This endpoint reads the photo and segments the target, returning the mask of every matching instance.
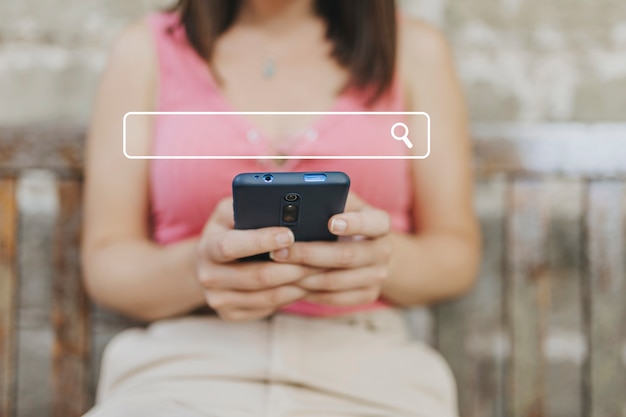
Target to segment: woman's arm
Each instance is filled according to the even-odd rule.
[[[430,115],[432,152],[428,159],[413,161],[413,180],[415,185],[414,220],[418,230],[417,236],[392,234],[393,251],[390,274],[383,287],[383,296],[394,303],[405,305],[426,303],[457,295],[467,290],[474,282],[480,260],[480,233],[472,202],[473,192],[472,153],[468,130],[467,116],[462,90],[455,71],[453,59],[445,38],[436,30],[421,22],[404,21],[400,39],[401,72],[405,75],[407,96],[412,111],[426,112]]]
[[[315,272],[312,268],[271,263],[236,262],[237,259],[283,248],[293,244],[293,235],[287,228],[268,228],[245,231],[233,231],[232,201],[222,200],[208,220],[202,236],[166,246],[157,245],[151,241],[149,231],[148,161],[125,159],[122,150],[122,119],[128,111],[151,111],[155,102],[156,58],[148,28],[142,23],[129,30],[116,42],[99,91],[87,146],[84,230],[82,246],[82,260],[87,291],[100,304],[134,317],[149,321],[185,313],[199,306],[209,304],[226,320],[249,320],[268,316],[281,306],[303,298],[308,292],[291,284]],[[149,155],[151,130],[148,118],[140,118],[127,127],[133,153]]]
[[[203,304],[203,293],[195,277],[195,241],[186,241],[165,248],[150,242],[148,224],[148,161],[126,159],[122,152],[122,121],[125,113],[131,111],[151,111],[155,101],[156,79],[156,55],[149,30],[145,23],[139,23],[127,30],[114,44],[98,93],[87,144],[86,169],[84,203],[85,209],[82,248],[83,269],[86,288],[91,297],[103,305],[140,319],[150,320],[182,313]],[[134,123],[131,133],[133,145],[148,152],[151,127],[147,117],[143,123]]]
[[[403,21],[400,47],[401,69],[406,78],[407,94],[411,110],[429,113],[431,119],[432,151],[428,159],[415,161],[412,166],[415,199],[413,209],[417,231],[413,234],[391,233],[388,213],[369,206],[354,196],[345,213],[334,216],[329,223],[330,230],[337,235],[347,237],[365,237],[330,243],[318,242],[296,243],[288,249],[273,253],[273,259],[278,262],[301,264],[324,268],[323,272],[306,278],[298,284],[313,292],[305,298],[310,301],[336,305],[351,305],[375,300],[380,296],[397,305],[404,306],[424,304],[455,296],[467,290],[474,281],[480,258],[480,234],[472,203],[473,189],[470,140],[468,136],[467,119],[460,87],[454,69],[449,50],[443,37],[436,31],[421,23]],[[414,124],[410,130],[419,131]]]

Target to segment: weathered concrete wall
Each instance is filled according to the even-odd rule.
[[[460,72],[467,89],[472,114],[475,120],[488,121],[503,120],[540,121],[589,121],[626,120],[626,0],[405,0],[406,5],[417,13],[422,12],[446,31],[456,52]]]
[[[0,123],[27,123],[37,121],[87,121],[99,77],[106,60],[107,46],[118,32],[131,21],[154,7],[159,2],[142,0],[125,1],[97,0],[1,0],[0,7]]]
[[[626,120],[626,0],[403,0],[404,7],[411,13],[422,16],[438,25],[447,33],[455,50],[461,75],[466,87],[473,118],[477,121],[519,120],[524,121],[571,121]],[[88,118],[98,77],[106,59],[107,45],[121,28],[147,11],[169,3],[165,0],[3,0],[0,4],[0,124],[17,124],[51,120],[85,122]]]

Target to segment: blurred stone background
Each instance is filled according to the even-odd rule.
[[[538,122],[557,121],[626,121],[626,0],[402,0],[402,5],[411,14],[421,16],[444,30],[454,47],[461,76],[465,84],[473,120],[479,122],[506,121]],[[97,81],[106,59],[108,46],[115,35],[127,24],[148,11],[172,3],[165,0],[0,0],[0,124],[26,124],[43,121],[87,123]]]

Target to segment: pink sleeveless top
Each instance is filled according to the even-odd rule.
[[[153,236],[156,242],[165,245],[199,235],[219,200],[232,195],[232,179],[241,172],[287,171],[344,171],[351,177],[351,190],[371,205],[387,211],[391,216],[393,229],[406,232],[412,230],[411,209],[413,196],[409,162],[400,160],[292,160],[278,168],[267,165],[267,161],[251,160],[153,160],[150,167],[151,210]],[[168,13],[156,13],[148,17],[157,50],[159,70],[159,94],[155,110],[161,112],[220,112],[235,111],[222,94],[206,63],[189,44],[176,16]],[[264,141],[260,140],[254,126],[243,117],[228,117],[228,122],[202,117],[156,117],[152,145],[154,155],[180,155],[182,145],[184,154],[227,155],[250,154],[251,149],[259,155],[268,155]],[[307,142],[309,155],[317,148],[331,147],[336,155],[348,154],[353,146],[365,147],[376,141],[367,133],[377,130],[370,125],[377,122],[377,118],[361,118],[358,125],[351,123],[338,123],[335,115],[331,121],[322,117],[310,128],[316,133],[314,144],[309,137],[295,138]],[[386,96],[370,107],[365,106],[365,91],[349,90],[338,96],[332,112],[375,111],[404,111],[403,98],[399,86],[397,82]],[[334,307],[300,301],[284,307],[283,311],[299,314],[319,316],[332,316],[357,311],[388,307],[383,300],[371,304],[349,307]],[[179,139],[185,137],[184,146]],[[384,172],[384,176],[372,174]]]

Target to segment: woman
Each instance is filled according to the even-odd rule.
[[[99,93],[88,143],[83,260],[87,290],[99,304],[152,323],[147,329],[127,330],[113,340],[104,354],[97,405],[88,416],[301,416],[452,416],[457,414],[454,383],[446,364],[433,350],[409,339],[399,308],[434,302],[460,294],[472,285],[479,260],[479,233],[472,207],[472,178],[465,110],[448,48],[440,33],[423,23],[398,17],[393,0],[180,0],[171,13],[157,13],[131,27],[115,42]],[[425,111],[432,119],[432,154],[425,161],[297,161],[283,165],[266,161],[141,161],[122,158],[119,125],[128,111]],[[237,173],[274,170],[320,171],[341,170],[351,175],[352,189],[346,212],[330,219],[329,228],[341,241],[296,243],[288,228],[234,231],[230,182]],[[141,118],[132,127],[133,152],[175,154],[182,135],[193,153],[253,144],[263,132],[263,152],[279,152],[284,131],[319,125],[321,120],[301,119],[269,118],[244,119],[233,121],[231,138],[210,134],[225,128],[220,119]],[[377,120],[373,117],[362,126],[344,123],[318,132],[317,149],[338,143],[346,154]],[[237,258],[271,252],[272,262],[236,262]],[[201,306],[209,307],[218,314],[185,316]]]

